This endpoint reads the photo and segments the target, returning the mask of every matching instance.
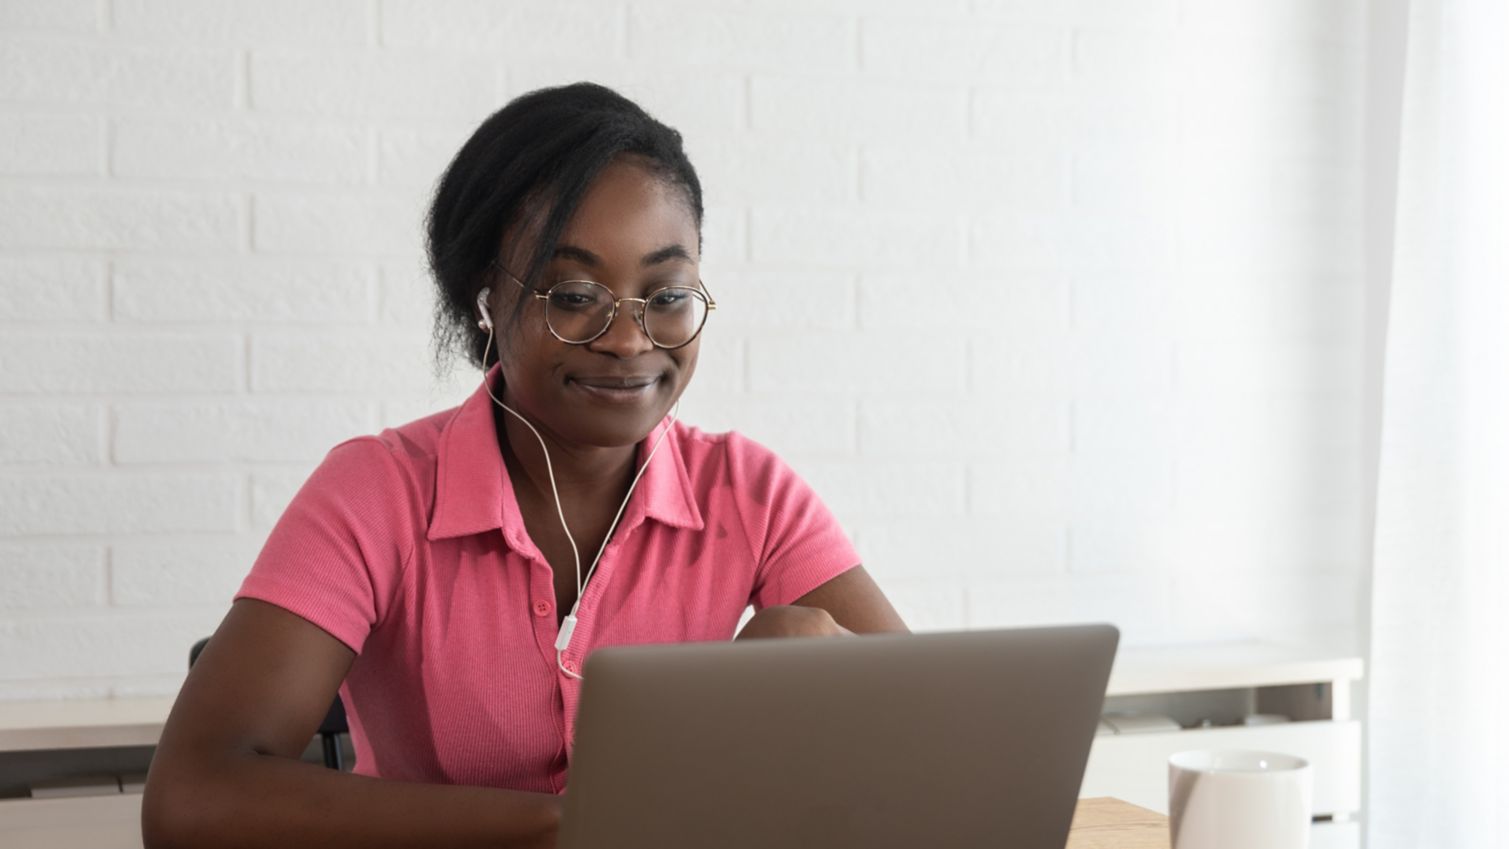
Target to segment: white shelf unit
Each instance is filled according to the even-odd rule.
[[[19,757],[31,772],[46,771],[60,778],[75,775],[120,775],[120,767],[128,763],[132,778],[157,742],[174,700],[170,698],[140,698],[29,702],[0,702],[0,759]],[[141,849],[140,823],[141,795],[138,788],[130,784],[124,793],[56,798],[0,798],[0,845],[8,849]],[[0,766],[0,789],[13,784],[18,777]]]
[[[1311,849],[1358,849],[1360,843],[1362,733],[1360,722],[1352,716],[1352,687],[1363,678],[1363,660],[1348,653],[1253,642],[1218,645],[1122,650],[1118,654],[1107,690],[1104,713],[1150,713],[1172,717],[1181,730],[1098,735],[1094,741],[1080,792],[1082,797],[1111,796],[1167,814],[1167,761],[1171,754],[1188,749],[1237,748],[1283,752],[1306,758],[1314,768],[1314,821]],[[1268,725],[1242,726],[1241,717],[1255,713],[1284,714],[1293,721]]]
[[[1166,765],[1168,754],[1188,748],[1233,747],[1275,750],[1304,756],[1315,765],[1317,822],[1312,837],[1312,849],[1357,849],[1359,844],[1361,732],[1351,713],[1351,687],[1363,677],[1362,659],[1345,654],[1252,643],[1163,649],[1127,649],[1119,652],[1108,687],[1105,710],[1161,713],[1191,727],[1207,717],[1234,721],[1247,713],[1283,713],[1297,721],[1269,726],[1189,728],[1180,731],[1099,736],[1094,740],[1080,796],[1113,796],[1166,814]],[[173,699],[123,699],[56,702],[0,703],[0,752],[48,752],[64,760],[73,752],[86,761],[92,751],[156,744]],[[56,799],[0,799],[0,845],[10,849],[140,849],[140,794],[125,793],[115,796]]]

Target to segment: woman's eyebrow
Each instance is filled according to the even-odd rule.
[[[691,257],[685,247],[679,244],[673,244],[661,248],[644,256],[641,261],[641,266],[649,266],[677,259],[690,261]]]
[[[678,243],[665,246],[645,255],[641,260],[641,265],[646,267],[673,260],[692,260],[687,248]],[[597,268],[601,263],[600,258],[594,253],[584,248],[568,244],[558,244],[552,257],[577,261],[590,268]]]
[[[598,256],[590,251],[583,248],[568,244],[558,244],[553,253],[554,258],[568,259],[577,261],[589,267],[597,267],[600,263]]]

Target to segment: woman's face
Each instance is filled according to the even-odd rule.
[[[623,302],[607,331],[590,343],[573,345],[557,340],[547,327],[544,300],[531,297],[508,276],[497,274],[493,283],[494,324],[501,327],[500,317],[511,312],[516,298],[526,298],[519,320],[505,336],[500,356],[509,404],[567,444],[608,447],[636,444],[670,411],[694,373],[701,336],[675,351],[655,347],[635,320],[640,305]],[[564,280],[590,280],[604,285],[617,297],[645,297],[656,289],[673,285],[699,287],[699,233],[684,192],[628,156],[610,163],[591,184],[566,227],[536,287],[541,291]],[[515,250],[501,254],[504,266],[514,273],[522,274],[533,245],[514,240]]]

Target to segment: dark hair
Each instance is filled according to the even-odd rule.
[[[514,99],[484,121],[460,149],[440,179],[426,220],[428,262],[438,293],[435,311],[434,338],[437,373],[460,347],[470,363],[486,370],[497,358],[497,346],[484,354],[487,334],[477,326],[476,297],[488,277],[504,231],[537,215],[544,220],[526,269],[510,269],[531,286],[553,254],[560,235],[593,178],[618,155],[636,154],[672,185],[683,189],[700,236],[703,212],[700,182],[684,151],[680,134],[613,90],[586,82],[533,91]]]

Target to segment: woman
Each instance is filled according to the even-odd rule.
[[[486,376],[462,406],[334,447],[285,511],[177,700],[154,758],[144,801],[143,828],[148,846],[553,846],[568,769],[583,659],[596,646],[730,638],[749,603],[758,609],[738,638],[906,630],[828,511],[802,482],[767,450],[735,434],[708,435],[674,420],[674,406],[695,371],[701,329],[715,303],[700,279],[702,190],[677,134],[610,89],[581,84],[525,94],[482,123],[440,181],[428,221],[428,256],[440,292],[436,339],[461,345]],[[357,758],[353,775],[327,770],[297,760],[338,689],[347,709]]]

